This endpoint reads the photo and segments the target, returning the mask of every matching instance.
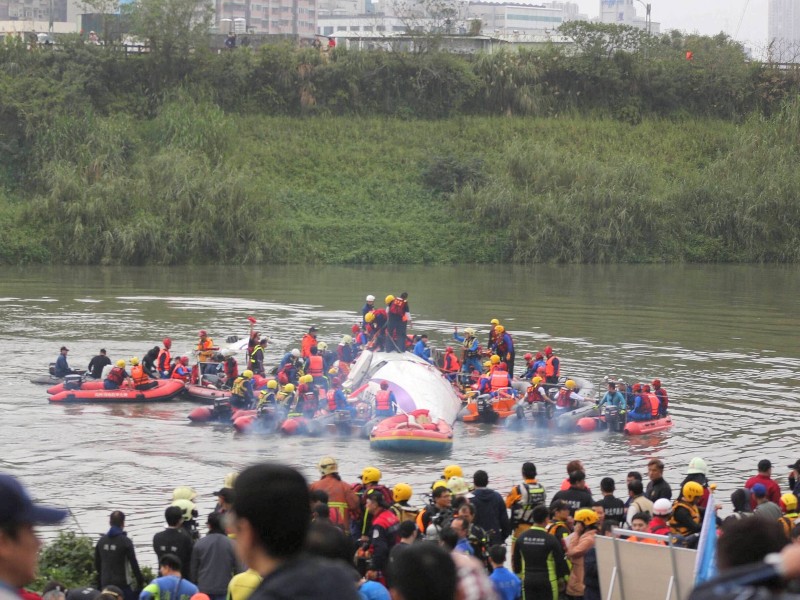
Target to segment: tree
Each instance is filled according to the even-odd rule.
[[[208,0],[139,0],[130,7],[133,32],[148,41],[151,54],[158,57],[166,64],[171,64],[177,60],[187,58],[194,49],[207,49],[209,32],[212,21],[213,8]]]

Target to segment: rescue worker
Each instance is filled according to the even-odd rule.
[[[319,341],[317,345],[318,353],[323,359],[324,370],[327,372],[334,367],[334,363],[336,362],[337,358],[336,354],[328,349],[328,344],[323,341]],[[327,388],[327,380],[322,384],[318,384],[322,387]]]
[[[431,358],[431,352],[428,346],[428,334],[422,334],[419,339],[414,346],[413,350],[413,354],[424,360],[430,364],[434,364],[434,362]]]
[[[594,548],[597,531],[598,515],[588,507],[576,511],[574,515],[575,529],[566,540],[566,557],[572,562],[572,567],[566,588],[567,597],[582,598],[585,590],[584,577],[584,557],[589,550]]]
[[[121,359],[115,362],[115,367],[111,369],[111,370],[103,383],[103,389],[108,390],[114,390],[119,389],[127,380],[129,386],[133,387],[132,379],[125,369],[126,362]]]
[[[556,402],[557,408],[568,410],[571,410],[578,407],[581,403],[585,402],[585,398],[577,392],[579,391],[576,383],[573,379],[568,379],[560,390]]]
[[[141,391],[152,389],[159,385],[156,381],[151,380],[140,363],[138,357],[132,357],[130,360],[131,368],[131,378],[134,388]]]
[[[505,363],[499,363],[493,370],[489,379],[491,392],[494,396],[498,395],[502,390],[507,392],[511,389],[512,385],[511,375],[506,370]]]
[[[532,516],[534,508],[544,504],[546,500],[546,490],[537,480],[537,470],[534,462],[524,462],[521,471],[523,481],[513,487],[506,497],[505,501],[506,507],[510,509],[511,513],[510,525],[513,532],[511,537],[512,543],[512,555],[513,555],[515,541],[521,534],[532,526],[533,522]]]
[[[235,380],[239,375],[238,364],[233,351],[227,350],[223,356],[224,359],[222,369],[223,369],[224,379],[223,386],[229,389]]]
[[[659,379],[653,379],[652,384],[654,393],[659,401],[658,417],[663,417],[667,416],[668,412],[669,401],[668,397],[667,390],[663,388]]]
[[[393,488],[392,493],[394,502],[390,508],[401,522],[406,521],[415,521],[419,513],[419,509],[412,508],[408,503],[413,494],[413,489],[408,483],[398,483]]]
[[[548,419],[552,418],[556,404],[557,403],[548,396],[545,390],[541,385],[543,379],[539,376],[535,376],[531,381],[531,385],[527,389],[526,394],[520,400],[518,406],[518,414],[519,418],[524,418],[526,412],[535,410],[541,406],[539,403],[545,403],[545,414]]]
[[[53,375],[58,378],[62,378],[68,375],[75,374],[79,374],[78,372],[70,368],[67,361],[67,355],[69,350],[66,346],[62,346],[55,363]]]
[[[533,365],[534,374],[541,377],[544,380],[546,376],[546,362],[544,356],[540,351],[535,354]]]
[[[785,493],[780,497],[779,504],[783,515],[779,520],[783,528],[787,541],[791,541],[791,534],[797,523],[799,517],[798,512],[798,498],[792,493]]]
[[[694,533],[699,533],[702,527],[698,505],[704,494],[703,486],[696,482],[692,481],[685,484],[682,489],[680,497],[674,503],[672,507],[672,515],[669,520],[669,524],[671,531],[684,537]]]
[[[449,381],[454,382],[461,366],[453,350],[452,346],[447,346],[445,352],[442,369],[445,375]]]
[[[457,513],[457,517],[463,521],[467,540],[472,550],[472,555],[478,559],[486,566],[487,570],[491,571],[491,567],[488,560],[489,536],[485,530],[474,523],[475,515],[475,505],[467,502],[460,506]]]
[[[298,378],[298,372],[302,369],[301,356],[301,351],[295,348],[290,351],[285,353],[279,364],[278,371],[286,374],[287,380],[289,382],[296,382]]]
[[[369,341],[366,347],[372,349],[379,351],[385,351],[387,347],[386,336],[386,325],[388,321],[388,315],[385,309],[379,308],[367,314],[365,318],[367,326]]]
[[[235,380],[231,389],[230,403],[232,407],[240,409],[249,409],[254,407],[255,401],[253,387],[253,370],[247,369]]]
[[[322,490],[328,494],[328,505],[332,511],[331,521],[346,532],[350,533],[351,514],[357,514],[360,508],[358,498],[350,485],[342,480],[339,474],[338,464],[335,458],[328,456],[321,459],[317,465],[321,476],[319,480],[313,482],[310,486],[310,491]]]
[[[566,554],[566,538],[571,534],[572,530],[569,524],[572,511],[570,506],[566,501],[560,500],[554,500],[550,506],[550,522],[547,527],[547,532],[553,535],[561,544],[564,551]]]
[[[446,483],[443,480],[441,483],[437,482],[432,492],[431,502],[424,508],[419,513],[416,519],[416,523],[420,531],[427,533],[429,525],[433,525],[439,530],[449,526],[454,516],[452,505],[452,495],[450,490],[446,487]]]
[[[371,294],[366,296],[365,303],[361,310],[362,318],[362,328],[366,326],[367,322],[365,318],[368,313],[374,310],[375,297]]]
[[[392,352],[404,352],[409,308],[407,300],[408,294],[404,291],[398,298],[391,295],[386,297],[387,313],[387,341],[386,350]]]
[[[497,338],[497,334],[496,327],[500,325],[499,320],[495,318],[491,319],[487,341],[487,348],[493,352],[495,348]]]
[[[670,527],[668,522],[672,513],[672,502],[665,498],[660,498],[654,502],[653,509],[653,516],[648,526],[649,533],[661,535],[670,535]]]
[[[286,383],[283,387],[275,396],[279,406],[288,412],[296,403],[295,385],[291,383]]]
[[[317,346],[312,346],[309,351],[310,353],[305,362],[304,371],[306,374],[311,376],[315,384],[327,389],[327,380],[325,377],[325,370],[324,359],[320,354]]]
[[[318,330],[315,326],[311,326],[301,340],[301,355],[304,360],[311,356],[311,348],[317,346],[317,332]]]
[[[205,374],[205,363],[210,362],[213,356],[214,352],[219,350],[219,348],[214,346],[213,340],[207,334],[206,330],[200,330],[198,334],[199,338],[198,344],[197,344],[195,349],[198,357],[198,361],[200,364],[200,373]]]
[[[189,360],[188,356],[182,356],[176,362],[170,376],[173,379],[179,379],[185,382],[189,381],[191,374],[189,367],[188,369]]]
[[[375,408],[374,413],[376,417],[382,418],[386,418],[396,415],[397,407],[396,399],[392,391],[389,390],[389,382],[385,380],[380,382],[380,388],[375,397]]]
[[[337,356],[339,361],[348,364],[353,362],[356,356],[356,352],[353,343],[353,338],[349,335],[344,335],[341,341],[337,347]]]
[[[512,570],[523,580],[523,598],[546,599],[558,600],[569,576],[570,568],[565,558],[563,545],[558,538],[546,530],[549,509],[540,504],[531,512],[532,526],[520,535],[512,553]]]
[[[633,410],[627,413],[627,418],[632,421],[646,421],[658,418],[658,412],[659,408],[657,398],[650,392],[644,390],[640,384],[637,384],[632,387],[635,395]]]
[[[156,362],[160,349],[157,345],[147,352],[142,360],[142,366],[145,372],[150,378],[155,379],[159,378],[156,366]]]
[[[525,364],[525,369],[522,375],[521,374],[521,379],[530,380],[535,376],[535,369],[534,365],[533,356],[531,353],[526,353],[523,357]]]
[[[390,510],[382,493],[378,490],[370,490],[366,496],[366,512],[370,515],[371,524],[369,532],[369,553],[371,562],[365,576],[367,580],[378,581],[385,585],[386,581],[385,575],[388,564],[389,552],[396,542],[399,523],[397,516]]]
[[[480,349],[480,345],[475,335],[475,330],[470,327],[464,328],[464,336],[459,336],[457,326],[454,330],[453,338],[457,341],[462,343],[463,350],[462,359],[462,372],[468,375],[474,371],[481,372]],[[466,384],[467,378],[463,378],[462,383]]]
[[[107,365],[111,364],[111,360],[109,359],[105,348],[101,348],[98,355],[97,355],[92,358],[87,368],[90,376],[95,379],[101,379],[103,368]]]
[[[270,406],[274,407],[277,406],[276,391],[278,387],[278,383],[274,378],[267,382],[266,388],[260,393],[257,409],[263,406]]]
[[[347,410],[351,413],[351,417],[354,418],[356,413],[355,406],[349,404],[346,396],[341,387],[341,381],[338,377],[334,377],[331,382],[332,386],[326,393],[327,401],[327,410],[332,413],[338,410]]]
[[[554,354],[551,346],[546,346],[544,350],[545,360],[545,382],[549,384],[558,384],[560,373],[560,359]]]
[[[502,361],[506,363],[510,375],[513,376],[515,357],[515,350],[512,336],[508,333],[502,325],[496,325],[495,330],[496,334],[495,338],[496,340],[494,349],[495,353],[499,355]]]
[[[391,506],[393,498],[391,491],[379,482],[382,476],[380,470],[374,467],[368,466],[362,472],[360,484],[355,484],[352,488],[359,500],[359,519],[357,523],[354,522],[351,528],[356,538],[366,542],[372,523],[372,518],[366,507],[367,495],[371,492],[376,491],[382,493],[384,500],[384,506]]]
[[[252,351],[249,355],[249,362],[248,364],[249,368],[254,374],[265,375],[264,366],[264,351],[267,344],[267,338],[263,336],[254,347]]]
[[[159,353],[156,363],[156,366],[159,373],[160,377],[165,379],[170,377],[170,371],[171,357],[170,353],[171,345],[171,338],[164,338],[162,342],[163,343],[163,347]]]
[[[626,409],[626,401],[624,395],[616,389],[616,382],[612,380],[608,380],[608,389],[606,393],[600,401],[597,406],[598,409],[602,410],[604,406],[609,407],[616,407],[619,411],[624,412]]]

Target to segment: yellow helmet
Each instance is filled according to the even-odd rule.
[[[313,382],[313,376],[309,374],[307,374],[302,376],[301,381],[303,383],[309,383]]]
[[[278,384],[277,380],[273,379],[267,382],[267,388],[272,389],[277,389],[278,385]]]
[[[501,325],[496,325],[494,329],[497,334],[503,334],[505,331],[504,327]]]
[[[393,491],[393,498],[395,502],[399,502],[408,501],[412,496],[413,492],[412,488],[409,484],[405,483],[399,483],[394,486]]]
[[[130,360],[130,364],[133,366],[137,366],[139,363],[139,358],[137,357],[132,357]]]
[[[570,390],[574,390],[576,387],[576,382],[570,379],[565,382],[565,387]]]
[[[492,364],[490,361],[486,361],[483,363],[483,367],[487,369],[491,368]]]
[[[321,459],[318,464],[318,467],[322,475],[325,475],[338,472],[338,465],[336,461],[333,457],[327,456]]]
[[[177,499],[172,502],[172,506],[176,506],[180,508],[183,512],[183,516],[184,520],[190,520],[193,518],[193,514],[192,514],[195,509],[195,504],[191,500],[187,499]]]
[[[362,472],[361,479],[363,484],[376,483],[380,481],[382,475],[380,470],[374,467],[366,467]]]
[[[693,481],[689,481],[683,486],[682,491],[682,495],[687,501],[691,502],[698,498],[703,496],[704,492],[703,487],[700,483]]]
[[[490,323],[495,326],[500,325],[500,323],[498,319],[494,318],[492,319],[491,319]]]
[[[395,297],[392,295],[390,294],[386,296],[385,300],[385,304],[387,304],[387,305],[391,303],[395,300]]]
[[[476,333],[475,329],[471,327],[468,327],[464,329],[464,333],[468,336],[474,336]]]
[[[591,509],[585,508],[576,511],[573,517],[574,521],[583,523],[586,526],[590,526],[595,524],[598,522],[599,518],[596,512]]]
[[[535,376],[531,381],[531,382],[533,386],[537,386],[542,382],[542,378],[539,376]]]
[[[247,379],[251,379],[253,376],[253,371],[248,369],[242,372],[242,376]]]
[[[780,502],[788,513],[796,510],[798,505],[798,501],[797,497],[792,493],[785,493],[780,498]]]
[[[366,323],[371,323],[375,320],[375,316],[374,312],[370,311],[364,316],[364,319]]]
[[[435,490],[440,487],[446,487],[448,483],[444,480],[438,480],[432,484],[431,489],[432,491]]]
[[[179,486],[173,490],[173,501],[180,500],[193,500],[197,497],[197,492],[192,488],[188,486]]]
[[[501,361],[499,355],[493,354],[492,356],[491,354],[490,360],[491,364],[495,365],[500,363]]]
[[[295,387],[294,384],[290,383],[284,386],[283,391],[287,393],[291,393],[295,391]]]
[[[115,364],[117,368],[124,368],[126,365],[125,361],[122,359],[118,360],[117,360]]]
[[[343,335],[342,339],[342,343],[347,344],[353,343],[352,342],[352,336],[348,335]]]
[[[443,471],[443,477],[446,483],[452,477],[463,477],[463,469],[458,465],[452,464],[445,467]]]
[[[223,479],[223,487],[233,488],[236,480],[238,476],[238,472],[229,472]]]

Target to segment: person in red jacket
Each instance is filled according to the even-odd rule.
[[[744,487],[751,490],[756,484],[760,483],[765,486],[767,493],[766,499],[777,504],[780,502],[781,493],[779,485],[771,478],[772,470],[772,463],[767,459],[761,459],[758,464],[758,474],[748,479]],[[755,508],[756,505],[754,496],[751,496],[751,508]]]
[[[387,568],[389,552],[396,543],[399,526],[399,520],[393,511],[387,509],[383,494],[375,489],[367,494],[366,509],[372,518],[372,524],[369,536],[370,546],[371,563],[366,573],[367,580],[379,581],[385,584],[385,573]]]

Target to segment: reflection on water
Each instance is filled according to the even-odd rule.
[[[173,487],[186,483],[198,488],[201,514],[210,510],[224,474],[257,460],[281,460],[295,465],[313,479],[318,458],[329,453],[339,459],[343,477],[352,482],[368,463],[380,467],[390,485],[404,479],[422,493],[448,463],[460,463],[467,474],[481,467],[490,473],[490,485],[504,493],[517,479],[522,461],[533,460],[551,491],[562,481],[567,460],[581,457],[587,464],[590,487],[598,490],[600,477],[612,475],[621,490],[628,470],[646,471],[646,462],[656,455],[667,462],[666,479],[677,486],[690,459],[697,454],[707,459],[724,498],[754,470],[759,458],[770,457],[785,485],[782,466],[796,461],[793,446],[800,364],[796,343],[800,281],[797,267],[708,266],[426,267],[368,268],[299,266],[251,269],[209,267],[164,269],[75,268],[3,269],[0,296],[0,332],[9,350],[0,370],[2,425],[0,468],[20,474],[39,498],[70,505],[82,529],[93,535],[105,530],[108,511],[119,508],[128,513],[130,534],[143,551],[162,524],[163,511]],[[235,436],[224,426],[191,426],[185,417],[194,405],[183,402],[136,406],[49,406],[42,387],[27,383],[26,370],[43,370],[64,343],[70,347],[70,364],[83,367],[101,346],[114,358],[140,356],[168,334],[177,353],[190,351],[199,327],[208,329],[217,342],[246,331],[248,315],[254,315],[270,339],[269,356],[273,361],[294,345],[310,324],[320,327],[320,338],[335,346],[353,322],[366,294],[383,295],[409,290],[414,332],[430,334],[432,346],[449,345],[453,326],[474,325],[485,336],[490,318],[501,318],[522,352],[552,344],[563,359],[563,370],[599,382],[608,374],[644,380],[659,376],[669,390],[676,426],[669,432],[638,438],[596,433],[580,435],[536,430],[510,432],[499,426],[457,424],[455,446],[451,456],[420,457],[372,452],[365,440]]]

